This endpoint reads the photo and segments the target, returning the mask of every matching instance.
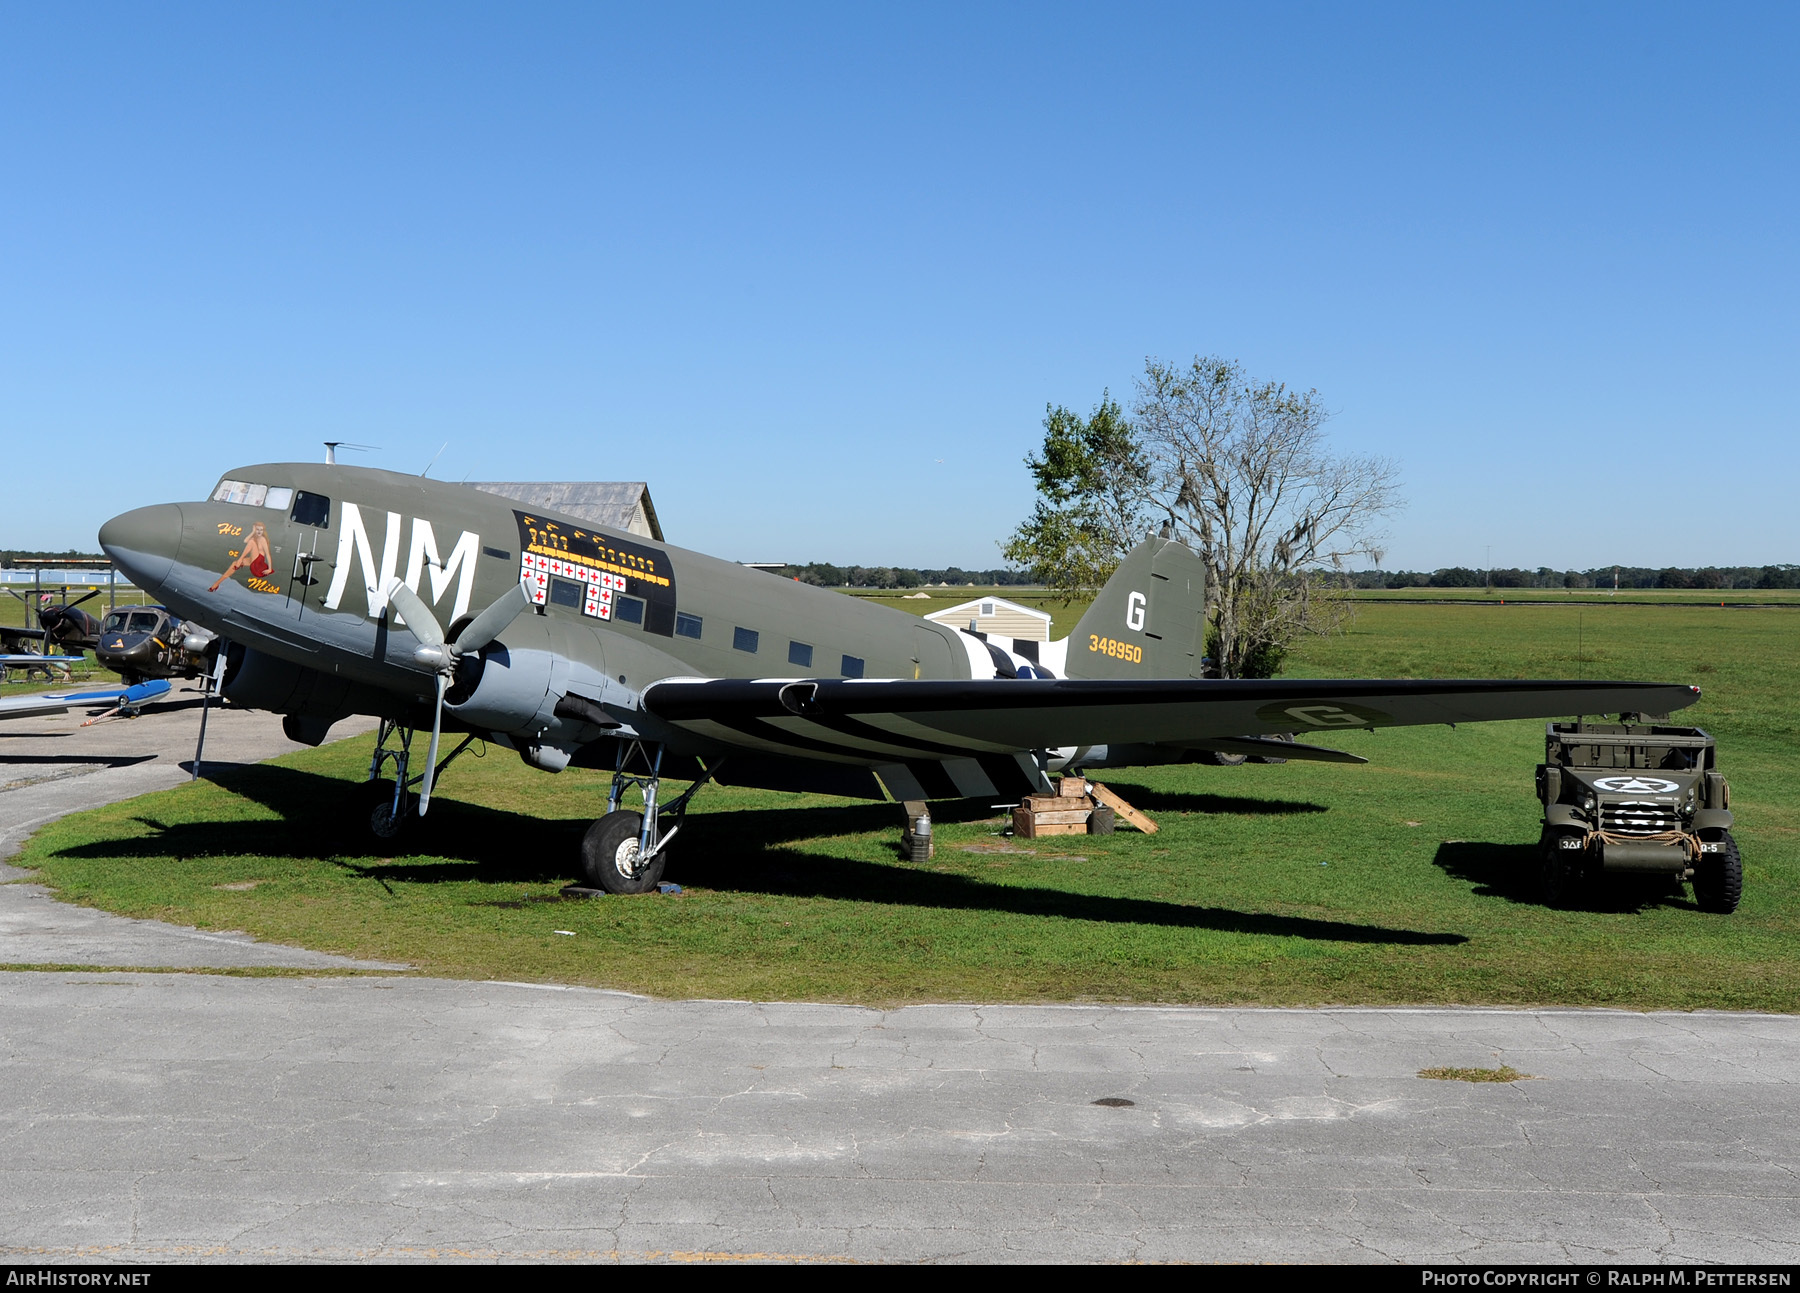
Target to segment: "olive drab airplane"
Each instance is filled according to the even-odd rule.
[[[219,635],[223,695],[237,705],[281,713],[288,735],[316,745],[337,720],[359,713],[382,719],[370,771],[373,828],[387,834],[428,810],[436,779],[476,738],[512,748],[532,767],[554,773],[572,765],[613,772],[607,808],[583,838],[581,868],[589,884],[616,893],[654,888],[690,797],[706,782],[903,801],[1048,793],[1048,776],[1068,769],[1175,762],[1230,752],[1361,762],[1349,754],[1283,738],[1296,733],[1631,711],[1664,713],[1697,700],[1696,687],[1619,682],[1517,681],[1210,680],[1202,677],[1205,588],[1202,562],[1178,540],[1149,537],[1127,556],[1068,638],[1047,643],[995,639],[461,486],[386,471],[329,464],[266,464],[232,470],[205,501],[147,506],[107,521],[99,541],[121,569],[187,621]],[[658,799],[663,777],[693,783],[670,803]],[[446,729],[463,739],[440,763],[439,738]],[[623,795],[641,792],[643,812],[626,809]]]

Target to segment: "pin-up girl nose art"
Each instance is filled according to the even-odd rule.
[[[241,569],[248,568],[252,576],[259,579],[267,576],[273,569],[269,538],[264,523],[259,521],[253,524],[239,555],[221,574],[207,591],[215,591],[230,577]]]

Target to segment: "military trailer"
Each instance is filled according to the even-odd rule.
[[[1546,761],[1537,768],[1537,790],[1544,807],[1541,878],[1545,899],[1556,906],[1569,902],[1584,884],[1603,875],[1662,876],[1676,885],[1691,880],[1697,905],[1706,912],[1731,913],[1738,907],[1742,886],[1741,858],[1730,829],[1733,823],[1728,782],[1717,769],[1715,740],[1699,728],[1623,723],[1552,723],[1546,727]]]

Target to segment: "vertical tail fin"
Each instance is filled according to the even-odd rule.
[[[1138,545],[1121,563],[1069,637],[1065,669],[1068,676],[1086,678],[1178,678],[1203,676],[1202,658],[1205,646],[1205,568],[1199,557],[1179,540],[1150,537]]]

